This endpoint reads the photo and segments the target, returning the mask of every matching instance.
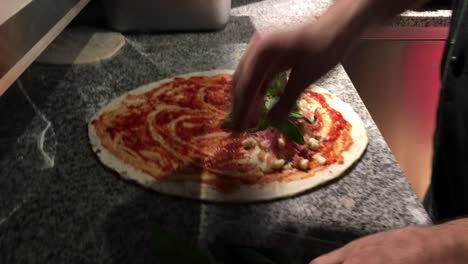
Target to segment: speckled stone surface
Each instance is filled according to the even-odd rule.
[[[433,10],[431,11],[407,11],[403,13],[397,17],[392,21],[391,25],[395,26],[412,27],[446,27],[450,26],[451,10]]]
[[[0,98],[0,235],[0,263],[158,263],[154,245],[154,229],[158,227],[169,231],[186,241],[203,245],[218,235],[248,245],[267,245],[281,248],[303,261],[331,250],[352,239],[370,233],[410,225],[429,224],[430,220],[415,195],[345,72],[340,65],[320,80],[318,84],[331,91],[354,108],[364,121],[369,137],[369,145],[361,161],[349,170],[344,177],[313,191],[292,198],[260,203],[229,205],[206,203],[158,194],[121,179],[113,172],[101,165],[89,146],[86,127],[88,121],[96,111],[117,96],[140,85],[177,74],[195,71],[235,68],[255,27],[268,27],[272,18],[263,18],[255,9],[261,2],[245,5],[240,1],[235,4],[232,20],[223,31],[197,34],[125,35],[128,43],[114,58],[97,64],[63,67],[34,64],[22,75],[19,81]]]
[[[259,1],[239,0],[234,2],[231,15],[244,15],[253,16],[252,21],[255,26],[262,28],[263,25],[268,25],[267,28],[273,24],[283,27],[287,27],[296,23],[300,23],[317,17],[321,14],[326,11],[329,6],[335,1],[331,0],[316,0],[312,1],[296,0],[273,0]],[[407,11],[396,17],[388,24],[392,26],[403,27],[445,27],[450,25],[451,10],[428,10],[426,11]]]

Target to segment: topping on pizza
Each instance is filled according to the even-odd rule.
[[[97,115],[91,123],[102,146],[121,161],[161,181],[183,181],[202,182],[220,190],[231,190],[236,186],[263,183],[292,181],[309,177],[331,165],[343,163],[343,155],[353,144],[351,133],[352,126],[341,113],[329,105],[330,94],[317,92],[311,89],[306,90],[298,103],[298,107],[289,120],[290,124],[283,130],[265,126],[255,131],[237,134],[222,126],[227,120],[230,107],[231,74],[219,74],[212,76],[195,76],[184,78],[177,78],[137,94],[129,93]],[[300,132],[301,140],[297,139],[290,127]]]

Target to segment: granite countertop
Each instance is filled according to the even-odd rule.
[[[206,203],[154,193],[123,180],[100,164],[89,146],[86,125],[94,113],[113,98],[140,85],[177,74],[216,69],[234,69],[255,28],[271,28],[283,21],[296,22],[293,17],[283,20],[273,5],[269,14],[262,13],[259,6],[270,2],[278,7],[287,2],[301,1],[258,1],[250,5],[243,5],[242,1],[234,2],[233,16],[225,29],[218,32],[200,33],[137,35],[126,35],[127,43],[114,58],[94,64],[71,66],[56,66],[33,64],[0,99],[0,147],[0,263],[158,263],[153,248],[155,226],[168,230],[184,240],[203,245],[219,235],[250,245],[270,245],[288,250],[303,261],[333,249],[354,238],[371,233],[410,225],[429,224],[430,220],[414,193],[344,70],[339,65],[317,83],[331,91],[354,108],[364,121],[369,137],[369,145],[361,161],[350,169],[344,177],[320,188],[291,198],[252,204],[222,204]],[[300,16],[301,9],[295,10],[293,3],[290,8]]]
[[[407,11],[403,13],[392,21],[392,26],[417,27],[447,27],[450,25],[450,21],[452,12],[451,10],[432,10],[430,11]]]
[[[271,0],[265,1],[233,0],[233,9],[231,14],[236,15],[246,15],[253,16],[252,20],[255,26],[277,24],[275,25],[287,27],[293,24],[303,22],[310,19],[312,17],[316,17],[325,12],[330,5],[335,1],[333,0],[315,0],[311,1],[297,0]],[[393,19],[388,25],[398,27],[446,27],[450,25],[451,10],[434,10],[418,11],[410,10],[403,13]],[[268,19],[270,23],[263,23]]]

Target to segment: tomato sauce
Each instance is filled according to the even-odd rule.
[[[282,172],[256,176],[242,177],[236,177],[211,173],[217,177],[207,179],[203,179],[186,176],[175,176],[178,168],[190,167],[197,168],[200,172],[217,168],[249,173],[253,166],[234,162],[245,155],[240,151],[243,147],[242,142],[248,134],[209,138],[204,140],[197,139],[207,135],[215,135],[226,131],[219,126],[227,117],[230,106],[230,75],[219,75],[211,77],[202,77],[178,78],[143,94],[137,95],[129,95],[128,99],[136,100],[140,97],[146,100],[144,105],[127,105],[114,111],[104,113],[93,123],[100,138],[109,135],[111,140],[116,140],[119,136],[125,147],[134,151],[142,162],[132,165],[161,180],[181,181],[179,180],[201,181],[214,187],[221,191],[230,192],[245,184],[249,185],[269,182],[298,180],[299,174],[291,172]],[[322,94],[308,91],[304,95],[319,104],[332,120],[333,125],[326,138],[320,142],[319,153],[327,159],[327,165],[321,165],[316,162],[311,162],[310,168],[312,172],[321,170],[330,164],[343,162],[342,152],[348,150],[353,142],[350,135],[351,124],[344,119],[342,114],[330,107]],[[314,132],[320,131],[324,124],[320,113],[316,111],[317,121],[313,125],[300,121],[300,125],[305,129]],[[110,143],[106,143],[105,147],[118,156],[122,155],[120,150]],[[156,160],[143,155],[143,151],[156,152],[161,158]],[[150,168],[154,165],[163,170],[164,174],[155,174]],[[304,113],[311,118],[313,113]],[[338,141],[340,148],[335,148]],[[155,140],[155,135],[159,141]]]
[[[349,150],[353,143],[353,139],[352,139],[350,134],[352,126],[349,122],[345,120],[342,114],[328,105],[327,101],[324,95],[322,94],[310,91],[306,91],[306,95],[318,102],[325,111],[329,116],[333,125],[323,141],[320,142],[320,154],[327,159],[327,164],[331,164],[336,163],[342,164],[343,162],[342,152]],[[340,152],[335,151],[338,142],[342,146],[339,151]],[[323,122],[322,121],[319,114],[319,122]]]

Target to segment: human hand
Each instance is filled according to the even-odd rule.
[[[347,44],[344,39],[339,39],[335,31],[325,27],[320,23],[302,25],[286,31],[279,31],[262,35],[256,33],[251,40],[245,53],[240,62],[234,75],[232,83],[233,87],[232,94],[233,102],[232,113],[233,129],[240,131],[255,127],[258,123],[262,112],[266,90],[273,78],[283,71],[291,69],[290,77],[284,92],[279,101],[270,112],[269,120],[278,124],[282,124],[286,120],[287,116],[304,89],[331,69],[341,58],[344,54]]]
[[[432,226],[430,227],[410,227],[371,235],[354,241],[343,247],[328,254],[322,256],[310,262],[310,264],[379,264],[383,263],[400,264],[412,264],[451,263],[449,264],[467,263],[466,254],[456,239],[450,234],[450,229],[442,226]]]
[[[232,92],[233,103],[231,119],[233,129],[241,131],[254,127],[258,124],[262,111],[263,101],[267,86],[278,73],[291,69],[290,78],[283,95],[278,103],[270,112],[268,121],[281,125],[286,119],[289,112],[304,89],[337,64],[354,41],[358,39],[363,32],[388,20],[408,8],[420,4],[428,0],[417,0],[413,1],[403,0],[390,1],[386,0],[341,0],[335,2],[317,21],[292,28],[285,31],[279,31],[263,35],[255,34],[249,44],[246,52],[240,62],[234,75]]]

